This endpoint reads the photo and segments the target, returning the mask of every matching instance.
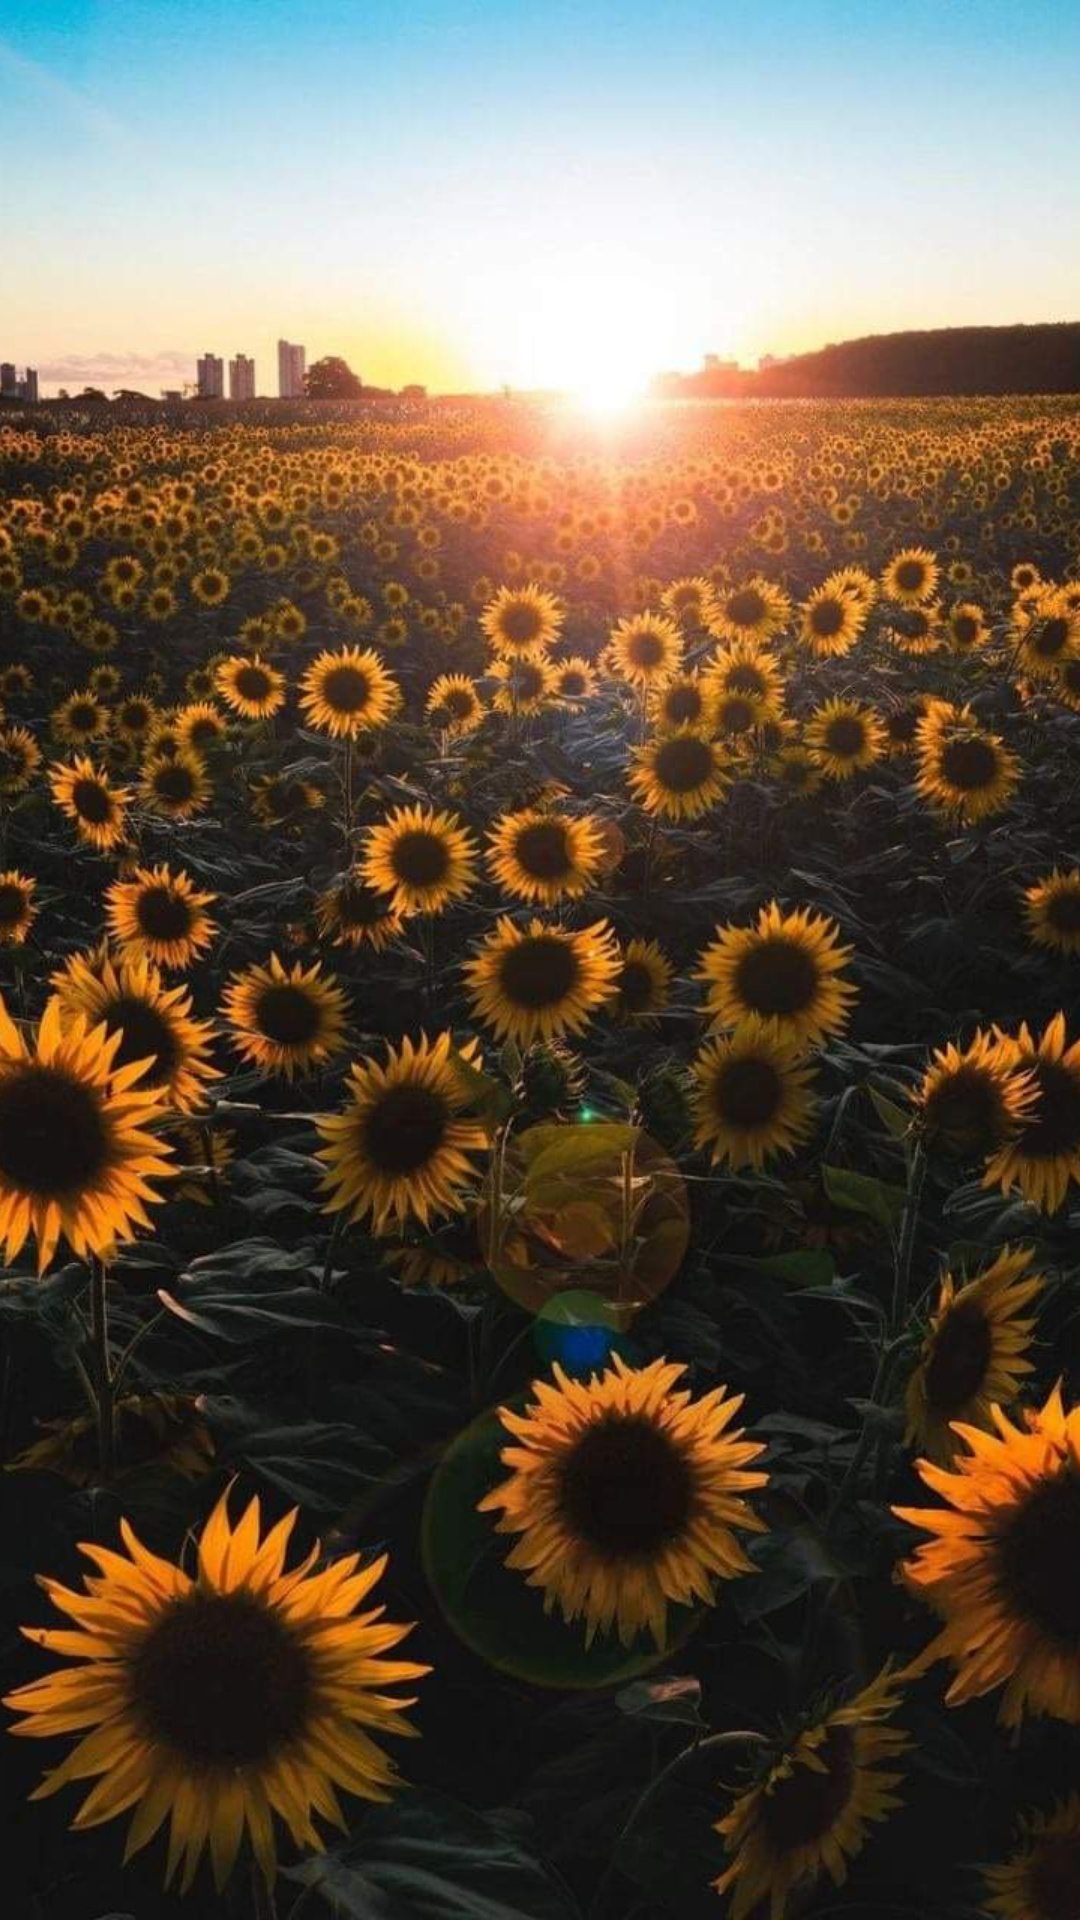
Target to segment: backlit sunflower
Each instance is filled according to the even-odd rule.
[[[28,788],[41,761],[41,752],[31,733],[24,726],[0,727],[0,797],[8,799]]]
[[[155,1389],[143,1394],[122,1395],[114,1404],[114,1416],[117,1464],[115,1475],[117,1481],[148,1468],[162,1467],[190,1481],[207,1473],[214,1463],[214,1444],[195,1397]],[[96,1418],[88,1413],[71,1417],[37,1422],[43,1435],[8,1462],[9,1469],[55,1473],[77,1488],[102,1485]]]
[[[476,1157],[488,1149],[488,1129],[470,1109],[472,1097],[456,1058],[451,1033],[445,1031],[432,1043],[423,1035],[415,1045],[407,1036],[399,1048],[388,1046],[385,1066],[369,1059],[352,1065],[349,1078],[349,1103],[341,1114],[316,1118],[316,1127],[324,1144],[317,1156],[328,1168],[322,1183],[329,1197],[323,1203],[328,1212],[346,1211],[350,1223],[370,1217],[376,1235],[402,1228],[411,1219],[426,1225],[433,1215],[461,1211],[476,1174]],[[460,1057],[470,1066],[476,1053],[475,1042],[460,1049]]]
[[[173,724],[180,749],[202,757],[209,754],[227,738],[228,723],[218,708],[204,701],[195,701],[176,710],[173,719]]]
[[[125,831],[125,814],[130,795],[129,789],[112,787],[106,776],[94,767],[89,759],[78,755],[71,764],[56,763],[51,770],[50,782],[53,799],[75,823],[79,837],[99,852],[107,852],[121,843]]]
[[[279,711],[286,699],[286,683],[283,675],[258,657],[237,656],[221,663],[216,669],[214,677],[215,690],[228,707],[241,718],[252,720],[264,719]]]
[[[511,1037],[520,1045],[583,1031],[598,1008],[616,992],[620,965],[616,936],[605,919],[577,931],[533,919],[523,928],[503,916],[463,968],[474,1014],[491,1027],[500,1040]]]
[[[1017,1849],[1004,1863],[982,1868],[983,1896],[980,1911],[1004,1920],[1068,1920],[1077,1910],[1077,1889],[1080,1884],[1080,1795],[1074,1793],[1051,1811],[1030,1813],[1021,1818]]]
[[[730,1425],[744,1402],[721,1386],[697,1399],[677,1385],[686,1367],[660,1360],[636,1370],[616,1355],[612,1367],[586,1381],[568,1377],[556,1363],[553,1383],[533,1381],[533,1399],[522,1414],[503,1406],[499,1416],[512,1441],[500,1454],[510,1476],[479,1500],[478,1511],[500,1513],[496,1531],[519,1536],[505,1562],[543,1592],[545,1611],[559,1610],[566,1622],[584,1621],[587,1645],[601,1632],[615,1631],[624,1646],[647,1630],[659,1647],[665,1643],[669,1605],[714,1604],[716,1582],[754,1571],[735,1531],[763,1532],[766,1527],[745,1496],[767,1484],[768,1474],[748,1467],[764,1448]]]
[[[1040,592],[1031,611],[1018,614],[1015,622],[1018,660],[1024,670],[1038,680],[1059,674],[1064,663],[1080,656],[1080,610],[1073,606],[1063,591],[1047,587]]]
[[[1043,1285],[1040,1274],[1028,1272],[1035,1254],[1032,1248],[1004,1249],[989,1267],[958,1284],[951,1272],[945,1274],[920,1356],[906,1388],[906,1444],[913,1445],[938,1464],[949,1464],[959,1447],[952,1422],[990,1431],[994,1404],[1011,1405],[1022,1378],[1034,1370],[1026,1355],[1035,1322],[1027,1311]]]
[[[647,812],[671,819],[696,819],[723,800],[730,784],[727,753],[716,741],[693,729],[683,728],[673,732],[661,734],[635,749],[627,778],[634,795]]]
[[[774,1022],[764,1022],[752,1016],[740,1021],[730,1035],[706,1041],[692,1065],[694,1091],[692,1101],[696,1146],[711,1148],[711,1163],[723,1162],[736,1171],[750,1166],[759,1170],[774,1153],[790,1153],[810,1135],[814,1119],[813,1072],[799,1043],[779,1033]]]
[[[376,951],[382,951],[402,929],[402,916],[390,907],[384,893],[369,885],[353,870],[339,879],[315,898],[315,915],[319,935],[336,946],[357,948],[366,944]]]
[[[585,656],[571,655],[553,662],[551,690],[553,698],[561,704],[576,706],[583,700],[595,694],[597,687],[597,673],[592,663]]]
[[[360,733],[384,727],[397,711],[401,698],[397,683],[375,650],[352,648],[320,652],[301,678],[299,704],[306,721],[334,738],[352,738]]]
[[[793,1041],[804,1050],[844,1031],[857,990],[842,974],[853,949],[839,945],[839,929],[835,922],[804,907],[786,914],[775,900],[760,909],[756,923],[750,927],[726,926],[718,930],[719,937],[703,951],[696,977],[707,984],[707,1009],[719,1023],[733,1027],[749,1015],[775,1021],[780,1035]]]
[[[310,782],[284,775],[270,776],[259,776],[251,782],[251,810],[254,817],[266,826],[299,826],[307,815],[324,807],[326,803],[325,794]]]
[[[946,1504],[932,1509],[894,1508],[897,1516],[930,1536],[900,1568],[906,1585],[937,1612],[944,1626],[914,1665],[919,1672],[940,1658],[950,1660],[956,1671],[945,1701],[955,1706],[1004,1686],[998,1717],[1005,1726],[1018,1727],[1026,1711],[1080,1723],[1080,1585],[1077,1578],[1077,1540],[1080,1535],[1080,1408],[1066,1412],[1057,1386],[1041,1409],[1027,1411],[1022,1425],[1015,1426],[998,1406],[992,1410],[994,1433],[958,1424],[958,1435],[968,1450],[958,1455],[951,1471],[922,1460],[916,1465],[923,1482]]]
[[[650,693],[647,714],[650,723],[659,731],[677,731],[688,727],[712,732],[711,718],[715,700],[714,692],[695,670],[677,674]]]
[[[211,784],[203,761],[195,752],[188,750],[178,750],[174,755],[153,754],[144,765],[140,782],[140,798],[151,811],[175,821],[190,819],[205,809],[211,796]]]
[[[656,1017],[664,1011],[670,1001],[674,967],[657,941],[651,939],[633,938],[623,950],[617,984],[617,996],[612,1008],[615,1017],[627,1024],[646,1026],[655,1023]]]
[[[425,704],[425,716],[451,738],[461,737],[476,729],[484,718],[485,708],[475,684],[466,674],[448,674],[439,676],[431,686]]]
[[[1030,939],[1036,944],[1066,954],[1080,953],[1080,868],[1073,868],[1066,872],[1055,868],[1051,873],[1025,891],[1025,911]]]
[[[1020,780],[1020,762],[996,735],[968,721],[943,722],[933,712],[920,722],[917,732],[917,775],[915,785],[920,794],[948,815],[967,825],[1001,811],[1009,802]]]
[[[711,634],[730,641],[749,640],[766,641],[783,629],[790,617],[791,603],[782,587],[756,575],[736,586],[717,590],[712,603],[705,611],[706,623]]]
[[[37,881],[16,869],[0,872],[0,945],[20,945],[24,943],[37,913],[34,898]]]
[[[121,1036],[108,1037],[102,1026],[90,1030],[83,1019],[66,1020],[60,999],[49,998],[33,1048],[22,1038],[0,999],[0,1237],[9,1263],[15,1260],[32,1231],[37,1242],[39,1274],[49,1264],[62,1235],[76,1255],[105,1254],[116,1243],[130,1238],[136,1226],[150,1226],[145,1206],[161,1201],[151,1181],[170,1172],[163,1155],[169,1152],[146,1130],[166,1116],[158,1092],[145,1086],[146,1063],[115,1067]]]
[[[933,597],[939,578],[939,568],[933,552],[922,548],[907,548],[895,555],[885,568],[881,577],[882,592],[890,599],[905,607],[918,607]]]
[[[594,822],[588,816],[574,818],[532,808],[501,816],[489,833],[488,869],[493,880],[515,898],[549,905],[564,897],[580,897],[596,884],[603,862],[604,846]]]
[[[11,1731],[29,1737],[81,1736],[68,1758],[46,1776],[32,1798],[45,1797],[74,1782],[99,1777],[71,1824],[82,1831],[134,1809],[124,1855],[128,1860],[169,1823],[166,1881],[187,1890],[208,1847],[216,1888],[224,1888],[245,1837],[268,1885],[276,1874],[275,1815],[284,1823],[296,1848],[322,1848],[314,1814],[344,1829],[338,1789],[367,1800],[387,1800],[398,1783],[394,1766],[372,1735],[412,1733],[400,1710],[414,1703],[387,1691],[429,1671],[414,1663],[383,1658],[410,1630],[384,1620],[382,1606],[358,1612],[387,1568],[385,1554],[362,1567],[357,1553],[333,1560],[316,1572],[318,1542],[305,1560],[286,1571],[286,1556],[297,1515],[294,1509],[264,1535],[257,1499],[232,1526],[225,1494],[202,1529],[193,1573],[145,1549],[124,1519],[120,1524],[126,1555],[93,1543],[80,1547],[97,1570],[77,1593],[44,1576],[39,1584],[75,1627],[23,1630],[41,1648],[80,1661],[18,1688],[4,1703],[24,1716]]]
[[[815,658],[841,657],[849,653],[858,640],[866,624],[867,608],[857,597],[840,589],[823,585],[812,592],[800,609],[798,631],[801,642]]]
[[[52,732],[57,740],[68,746],[83,747],[102,741],[110,730],[110,713],[104,703],[89,692],[78,692],[68,697],[51,715]]]
[[[946,619],[946,634],[950,648],[956,653],[965,654],[973,652],[986,644],[990,637],[990,631],[983,609],[974,603],[962,602],[951,607]]]
[[[609,636],[606,659],[610,671],[636,689],[643,691],[654,688],[672,677],[682,664],[683,640],[678,626],[665,616],[645,613],[618,622]]]
[[[139,1061],[147,1063],[141,1082],[183,1113],[205,1105],[206,1086],[220,1075],[210,1059],[213,1031],[209,1023],[192,1018],[192,998],[184,984],[166,990],[156,967],[144,958],[114,958],[103,948],[88,955],[74,955],[50,978],[68,1016],[82,1016],[91,1029],[103,1023],[109,1036],[120,1036],[113,1064],[120,1068]]]
[[[1022,1117],[1018,1130],[994,1154],[984,1171],[984,1186],[998,1186],[1006,1193],[1017,1188],[1029,1205],[1050,1214],[1062,1207],[1070,1182],[1080,1182],[1080,1038],[1069,1045],[1064,1014],[1059,1012],[1047,1025],[1037,1043],[1025,1023],[1014,1038],[996,1030],[1003,1057],[1015,1070],[1030,1077],[1035,1089],[1034,1101]]]
[[[824,1872],[837,1887],[846,1879],[848,1862],[865,1847],[869,1827],[882,1821],[898,1805],[896,1760],[911,1743],[903,1732],[886,1724],[900,1703],[900,1684],[886,1667],[874,1682],[850,1700],[789,1737],[777,1754],[774,1749],[761,1779],[738,1795],[729,1813],[715,1826],[733,1862],[714,1884],[717,1890],[728,1894],[731,1920],[745,1920],[767,1910],[770,1920],[783,1920],[791,1895],[805,1891]]]
[[[105,910],[110,936],[128,958],[145,958],[163,969],[186,969],[209,947],[218,929],[206,910],[218,899],[214,893],[198,891],[186,872],[162,864],[152,869],[135,867],[127,878],[114,881],[105,892]]]
[[[804,747],[797,745],[789,745],[781,748],[768,762],[768,769],[780,788],[788,795],[809,797],[820,790],[824,777],[816,758]]]
[[[389,897],[389,906],[398,913],[437,913],[469,892],[475,881],[477,849],[474,839],[454,814],[415,806],[394,809],[381,824],[367,828],[360,864],[362,876],[370,886]]]
[[[769,653],[760,645],[746,641],[734,641],[727,648],[717,652],[709,662],[703,674],[704,683],[713,694],[725,697],[746,697],[761,714],[779,713],[783,699],[783,683],[778,666]]]
[[[333,979],[325,977],[318,961],[306,970],[300,961],[288,968],[272,953],[266,965],[251,965],[233,977],[225,989],[222,1009],[233,1045],[241,1058],[264,1074],[291,1078],[312,1072],[339,1053],[344,1041],[349,1006],[344,992]]]
[[[805,744],[823,773],[828,779],[843,780],[875,763],[885,752],[887,737],[879,715],[871,708],[849,699],[835,698],[827,701],[812,714],[805,727]]]
[[[534,583],[520,588],[502,587],[488,603],[480,616],[480,626],[494,652],[507,659],[534,655],[549,648],[557,638],[563,622],[563,610],[555,596]]]
[[[960,1049],[950,1042],[944,1049],[936,1049],[919,1085],[912,1097],[929,1148],[968,1162],[988,1155],[1015,1135],[1023,1119],[1033,1108],[1037,1094],[1032,1076],[1018,1069],[1011,1049],[1003,1049],[998,1038],[979,1030],[966,1048]]]
[[[542,654],[496,660],[488,667],[488,676],[497,684],[492,704],[495,711],[512,715],[526,716],[540,712],[554,695],[557,682],[556,669]]]

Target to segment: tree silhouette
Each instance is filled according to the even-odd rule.
[[[338,356],[327,356],[314,363],[307,371],[305,378],[305,392],[308,399],[333,400],[359,398],[363,390],[361,380],[349,367],[344,359]]]

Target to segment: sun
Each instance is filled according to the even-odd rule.
[[[645,396],[645,380],[643,376],[616,367],[599,368],[575,381],[568,396],[575,407],[588,414],[600,418],[608,418],[627,412],[641,402]]]

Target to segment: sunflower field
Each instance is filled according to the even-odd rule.
[[[656,406],[617,425],[513,401],[312,410],[311,418],[114,422],[41,410],[0,422],[0,1621],[5,1920],[321,1920],[767,1920],[845,1914],[1077,1920],[1080,1887],[1080,403],[1061,400]]]

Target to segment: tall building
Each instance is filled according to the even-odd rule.
[[[224,362],[223,357],[207,353],[197,360],[197,390],[199,399],[222,399],[224,395]]]
[[[17,390],[18,386],[16,368],[13,363],[2,362],[0,366],[0,395],[17,397]]]
[[[229,363],[229,398],[235,402],[253,401],[255,397],[255,361],[244,353],[238,353]]]
[[[37,405],[39,398],[38,371],[26,366],[24,380],[20,384],[21,396],[27,404]]]
[[[283,398],[303,398],[305,389],[304,385],[306,366],[306,348],[302,345],[293,344],[279,338],[278,347],[278,367],[279,395]]]

